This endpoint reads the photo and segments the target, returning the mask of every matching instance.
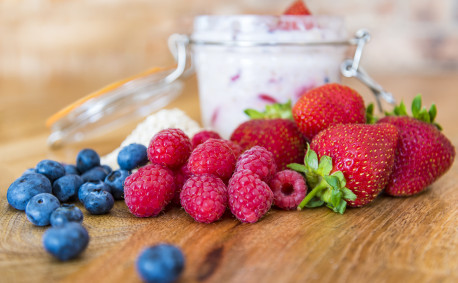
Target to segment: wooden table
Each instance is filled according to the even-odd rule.
[[[134,127],[135,123],[122,128],[117,132],[86,142],[67,146],[58,150],[51,150],[46,145],[48,131],[44,126],[45,118],[80,96],[109,82],[106,78],[76,79],[55,78],[45,82],[0,79],[0,278],[0,282],[48,282],[52,281],[85,282],[140,282],[134,266],[139,250],[159,242],[169,242],[182,247],[187,261],[185,271],[179,282],[443,282],[458,282],[458,186],[457,182],[458,172],[456,162],[449,172],[423,193],[409,198],[393,198],[383,195],[364,208],[348,209],[344,215],[338,215],[325,208],[310,209],[301,212],[273,209],[257,224],[241,224],[227,212],[222,221],[212,224],[198,224],[181,209],[169,208],[158,217],[143,219],[132,217],[123,202],[118,202],[107,216],[91,216],[85,212],[84,224],[90,234],[91,240],[87,249],[78,259],[65,263],[58,262],[44,251],[40,240],[46,228],[35,227],[27,221],[24,213],[15,210],[6,203],[7,187],[28,168],[45,158],[74,163],[77,152],[84,147],[91,147],[103,155],[113,150]],[[378,80],[399,99],[411,100],[417,93],[422,93],[426,105],[436,102],[439,112],[437,121],[441,123],[445,133],[456,147],[458,140],[457,105],[457,75],[437,76],[377,76]],[[184,110],[194,119],[199,119],[196,80],[191,77],[182,96],[167,108],[178,107]],[[361,91],[366,101],[373,101],[366,88],[354,80],[343,81]]]

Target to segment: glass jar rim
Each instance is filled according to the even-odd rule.
[[[190,43],[194,45],[213,45],[236,46],[262,46],[285,45],[347,45],[351,43],[348,39],[344,24],[344,20],[342,16],[322,15],[309,15],[305,16],[285,15],[199,15],[194,20],[194,28],[193,32],[190,36]]]

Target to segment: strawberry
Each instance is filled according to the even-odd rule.
[[[365,123],[365,109],[364,102],[359,93],[349,87],[335,83],[331,83],[315,88],[304,93],[297,101],[292,110],[293,117],[306,139],[311,141],[316,134],[332,125],[336,124]]]
[[[282,14],[287,15],[311,15],[311,13],[305,4],[302,0],[298,0],[294,2],[285,10],[286,11]]]
[[[245,111],[252,119],[240,124],[234,131],[229,139],[238,144],[245,150],[255,146],[262,146],[272,153],[278,170],[284,170],[287,164],[301,161],[305,153],[305,142],[301,133],[295,123],[291,118],[290,106],[290,102],[283,104],[266,105],[266,111],[262,113],[251,109]],[[275,118],[282,115],[285,118]]]
[[[296,164],[291,164],[287,167],[305,174],[310,192],[298,206],[299,211],[305,206],[310,207],[322,206],[325,202],[329,208],[336,212],[343,213],[347,205],[353,207],[360,207],[372,202],[387,184],[394,165],[395,152],[398,139],[398,131],[393,125],[385,124],[370,125],[366,124],[339,124],[327,128],[314,137],[307,151],[304,161],[304,165]]]
[[[435,104],[433,104],[428,112],[425,108],[421,109],[421,96],[417,96],[413,101],[412,106],[412,111],[413,117],[407,116],[406,106],[402,103],[394,109],[394,113],[386,113],[389,115],[393,114],[397,116],[387,116],[379,120],[378,123],[388,123],[394,125],[398,129],[400,136],[398,143],[394,168],[385,191],[388,194],[394,196],[409,196],[421,192],[446,172],[447,172],[453,163],[455,155],[455,149],[451,142],[440,131],[440,126],[433,122],[437,112]]]

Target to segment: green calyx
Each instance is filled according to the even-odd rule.
[[[304,159],[304,164],[291,163],[286,167],[299,172],[305,174],[306,179],[308,186],[312,189],[306,196],[299,205],[297,209],[301,210],[305,207],[317,207],[326,204],[326,206],[335,212],[342,214],[344,213],[348,200],[352,201],[356,199],[356,195],[349,189],[345,187],[346,183],[345,177],[341,171],[336,171],[331,174],[332,168],[332,159],[328,156],[322,156],[319,161],[316,152],[310,149],[309,143],[307,146],[307,152]]]
[[[266,105],[264,112],[263,110],[262,112],[254,109],[247,109],[243,112],[246,114],[252,119],[273,119],[277,118],[288,119],[293,120],[292,111],[291,100],[288,100],[285,104],[277,103]]]
[[[378,120],[378,119],[374,114],[374,105],[375,104],[371,103],[367,106],[366,111],[366,123],[369,124],[375,124]]]
[[[442,128],[438,123],[434,122],[437,114],[437,109],[435,104],[432,104],[428,111],[425,106],[422,109],[422,99],[420,93],[412,100],[411,110],[413,118],[417,119],[424,122],[433,124],[435,126],[440,130],[442,130]],[[400,105],[394,107],[393,112],[385,112],[385,116],[409,116],[407,112],[405,104],[401,101]]]

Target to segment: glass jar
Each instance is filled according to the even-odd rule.
[[[294,103],[305,91],[326,83],[340,81],[340,66],[344,59],[348,43],[343,18],[331,16],[273,16],[237,15],[235,16],[200,16],[195,19],[193,32],[191,38],[193,63],[197,74],[203,127],[215,130],[227,139],[240,123],[248,119],[243,111],[248,108],[263,110],[266,104],[277,102],[283,103],[290,100]]]

